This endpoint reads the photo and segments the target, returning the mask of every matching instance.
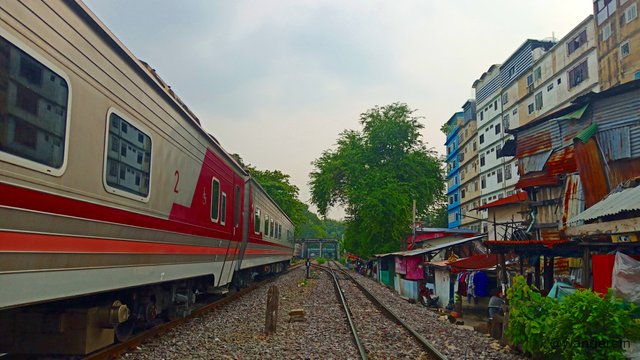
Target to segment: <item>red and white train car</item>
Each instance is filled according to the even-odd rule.
[[[203,127],[198,120],[151,68],[133,56],[81,1],[13,0],[0,2],[0,352],[37,352],[44,346],[47,352],[89,352],[113,340],[114,335],[126,337],[136,324],[147,323],[163,313],[188,312],[197,293],[225,290],[234,282],[239,286],[257,273],[277,271],[287,266],[293,251],[293,226],[291,221]],[[85,322],[84,331],[92,329],[91,339],[72,344],[59,340],[71,337],[78,328],[65,327],[69,318]]]

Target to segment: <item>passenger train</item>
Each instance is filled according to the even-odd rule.
[[[198,119],[148,65],[135,57],[80,0],[10,0],[0,2],[0,353],[88,353],[129,335],[134,327],[150,325],[157,318],[189,314],[199,293],[223,293],[234,287],[244,287],[255,275],[281,271],[288,265],[293,252],[294,224],[265,192],[201,125]]]

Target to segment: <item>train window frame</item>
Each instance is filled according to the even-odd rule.
[[[213,177],[211,181],[211,186],[210,207],[210,218],[213,223],[219,223],[220,217],[220,211],[221,195],[222,191],[221,187],[221,183],[219,179],[215,177]],[[216,207],[217,212],[216,217],[213,217],[214,193],[214,183],[218,183],[217,199],[216,203],[217,209]]]
[[[6,31],[5,29],[0,28],[0,36],[4,38],[10,44],[34,59],[53,73],[61,78],[66,82],[67,90],[67,98],[64,137],[64,148],[61,166],[58,168],[48,165],[0,150],[0,161],[5,162],[53,176],[60,177],[65,173],[68,165],[69,146],[69,142],[71,123],[71,109],[73,97],[72,85],[69,77],[65,71],[43,56],[32,47]]]
[[[226,222],[226,212],[227,200],[227,196],[225,192],[221,192],[220,204],[220,208],[219,206],[220,211],[221,211],[219,215],[220,217],[220,224],[225,226]]]
[[[154,138],[151,132],[147,128],[134,118],[114,107],[110,107],[107,112],[105,124],[105,139],[103,165],[103,174],[102,178],[104,187],[107,192],[112,194],[131,199],[147,204],[151,196],[153,181],[153,167]],[[110,120],[112,113],[128,123],[128,125],[133,126],[140,132],[150,138],[151,148],[149,159],[149,175],[148,194],[143,196],[121,189],[109,185],[107,180],[108,164],[109,142],[109,134]]]
[[[265,222],[264,220],[265,227],[263,232],[263,236],[268,237],[269,237],[269,230],[270,218],[268,214],[265,214]]]
[[[261,210],[259,207],[255,207],[254,210],[254,234],[260,234],[261,232],[262,221],[261,214]],[[257,231],[256,232],[256,227],[259,230]],[[258,221],[255,220],[257,219]]]
[[[275,223],[275,219],[273,218],[271,218],[270,229],[270,236],[271,238],[275,238],[274,233]]]

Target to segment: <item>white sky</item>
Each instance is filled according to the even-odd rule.
[[[473,95],[471,85],[491,64],[504,62],[526,39],[561,38],[592,13],[592,0],[458,0],[452,1],[406,0],[251,0],[84,0],[91,9],[137,57],[149,63],[195,113],[204,125],[229,152],[240,154],[246,162],[264,170],[277,169],[291,175],[292,182],[300,188],[300,199],[308,203],[310,196],[308,185],[311,162],[334,145],[339,133],[345,129],[359,129],[358,115],[376,105],[405,102],[424,117],[424,141],[440,153],[444,152],[444,136],[438,128]],[[343,217],[341,209],[335,209],[329,217]]]

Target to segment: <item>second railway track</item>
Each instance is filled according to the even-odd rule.
[[[397,316],[373,295],[356,281],[335,262],[331,262],[321,268],[330,273],[335,281],[336,290],[339,297],[345,298],[345,308],[356,344],[360,350],[361,359],[384,359],[395,358],[418,359],[446,359],[446,357],[433,347],[433,345]]]

